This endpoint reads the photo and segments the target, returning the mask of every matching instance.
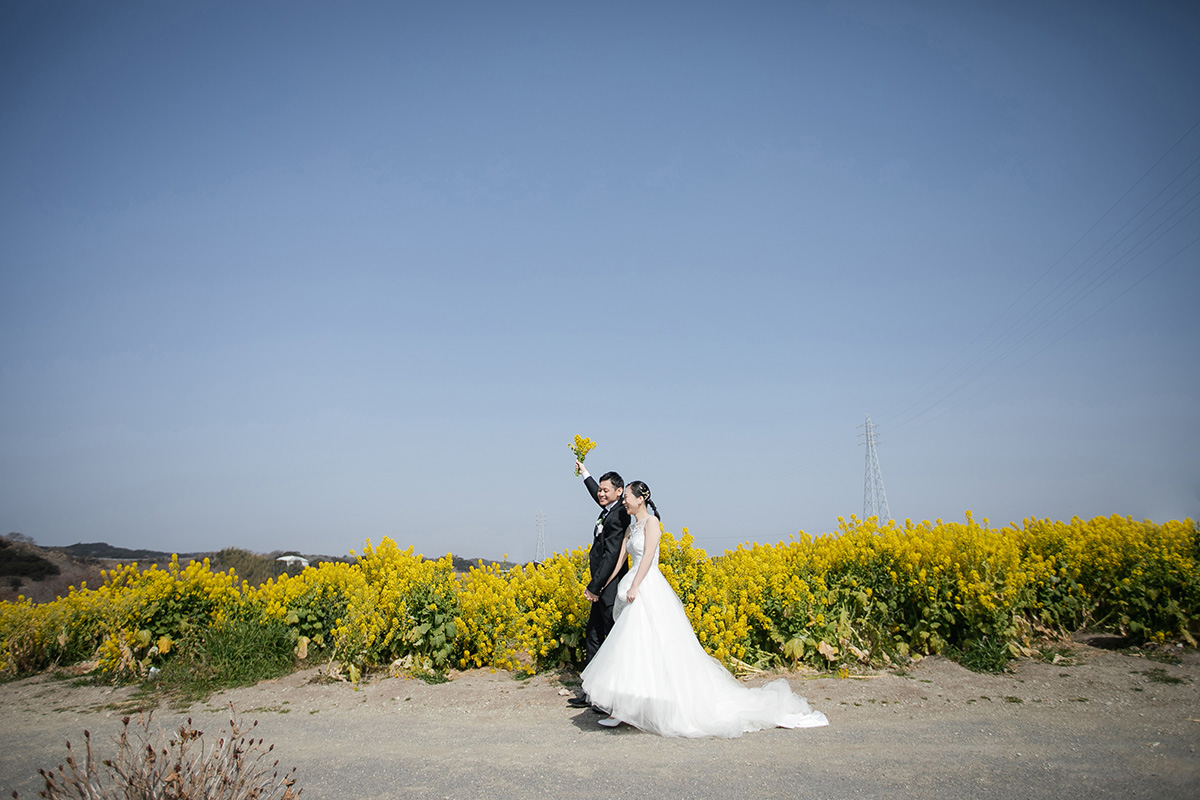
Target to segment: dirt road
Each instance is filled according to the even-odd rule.
[[[559,676],[542,675],[523,681],[486,670],[470,671],[441,686],[401,679],[382,679],[359,686],[313,682],[314,670],[216,696],[183,714],[160,709],[155,717],[168,727],[189,716],[210,733],[226,721],[230,701],[246,721],[254,719],[284,765],[296,766],[305,799],[380,798],[671,798],[1055,798],[1200,798],[1200,653],[1184,650],[1177,665],[1076,644],[1058,665],[1023,659],[1010,675],[978,675],[942,658],[927,658],[904,673],[879,673],[856,678],[791,674],[792,687],[830,717],[828,729],[763,731],[734,740],[668,740],[625,727],[611,730],[597,726],[595,713],[567,708]],[[132,690],[75,686],[47,675],[0,686],[0,790],[32,798],[42,786],[35,769],[57,765],[65,758],[64,740],[80,743],[84,727],[104,746],[118,730]]]

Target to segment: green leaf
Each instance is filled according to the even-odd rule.
[[[782,644],[782,652],[784,656],[794,661],[798,661],[803,658],[805,650],[805,645],[804,641],[798,638],[794,638]]]

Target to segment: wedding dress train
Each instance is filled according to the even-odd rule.
[[[645,551],[644,521],[631,524],[627,548],[632,558],[631,570],[620,580],[614,612],[615,624],[605,641],[582,674],[582,688],[593,704],[608,711],[612,717],[648,732],[677,737],[736,737],[746,732],[775,727],[817,727],[829,724],[827,718],[794,693],[782,678],[757,688],[745,687],[701,647],[679,599],[658,568],[658,548],[633,603],[625,599]]]

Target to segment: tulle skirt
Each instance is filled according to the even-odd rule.
[[[745,687],[701,647],[678,597],[657,568],[649,570],[633,603],[624,600],[635,573],[631,570],[620,582],[613,629],[582,674],[582,687],[592,703],[610,713],[614,717],[641,730],[674,737],[736,737],[746,732],[775,727],[817,727],[829,724],[824,714],[811,708],[805,699],[794,694],[784,678],[757,688]]]

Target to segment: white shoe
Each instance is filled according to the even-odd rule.
[[[611,716],[603,719],[598,720],[598,724],[605,727],[615,728],[621,724],[621,720]]]

